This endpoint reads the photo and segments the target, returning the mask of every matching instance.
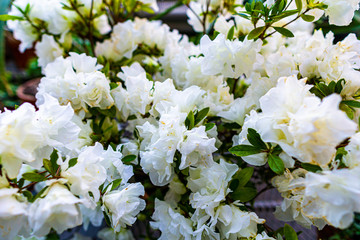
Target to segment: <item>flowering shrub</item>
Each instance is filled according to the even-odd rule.
[[[276,217],[284,221],[294,221],[305,227],[315,226],[321,230],[326,224],[344,230],[353,224],[355,213],[360,213],[360,138],[359,132],[360,43],[353,33],[335,44],[332,32],[324,35],[321,30],[313,31],[315,21],[325,15],[331,24],[342,26],[350,24],[360,0],[286,0],[218,1],[214,0],[180,1],[177,5],[186,4],[189,24],[202,36],[197,44],[160,22],[135,17],[139,11],[158,11],[157,2],[152,0],[14,0],[8,15],[2,15],[15,37],[21,41],[20,50],[24,51],[34,45],[43,74],[36,97],[36,108],[26,102],[14,111],[6,110],[0,114],[0,151],[1,167],[0,190],[0,239],[43,237],[82,225],[86,229],[89,225],[100,226],[104,219],[111,229],[104,229],[97,235],[103,239],[132,239],[131,232],[125,231],[139,219],[161,233],[160,239],[252,239],[261,240],[297,239],[297,233],[287,224],[281,229],[273,230],[252,210],[258,194],[274,186],[281,194],[284,202],[275,210]]]

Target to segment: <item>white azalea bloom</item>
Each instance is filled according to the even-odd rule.
[[[184,138],[185,140],[180,143],[179,150],[182,155],[181,159],[181,163],[178,169],[184,169],[189,166],[193,166],[204,165],[206,166],[211,165],[213,160],[212,153],[216,151],[217,149],[215,146],[216,139],[208,137],[205,131],[205,126],[200,126],[193,129],[184,133]]]
[[[4,189],[0,189],[0,235],[1,239],[8,240],[13,240],[16,236],[24,234],[24,235],[28,235],[29,230],[28,229],[28,221],[27,217],[28,213],[28,204],[24,201],[19,201],[20,195],[18,195],[18,189],[2,188]]]
[[[306,85],[304,81],[297,80],[296,77],[280,78],[277,87],[272,89],[260,99],[260,104],[262,111],[258,120],[255,125],[262,138],[266,142],[271,142],[279,144],[286,153],[290,156],[298,158],[299,161],[322,165],[326,165],[332,158],[336,151],[335,147],[355,132],[356,126],[338,107],[341,100],[339,96],[333,95],[325,98],[322,102],[316,97],[309,92],[311,85]]]
[[[35,109],[32,105],[25,103],[14,111],[6,111],[0,114],[0,143],[1,141],[0,148],[1,163],[10,178],[15,178],[20,170],[22,162],[29,163],[35,161],[34,151],[43,145],[43,136],[39,130],[34,127]]]
[[[200,41],[200,49],[204,56],[201,71],[207,75],[212,75],[221,74],[225,76],[223,77],[237,78],[244,74],[249,75],[255,64],[259,64],[263,61],[262,57],[258,52],[260,51],[262,43],[260,40],[255,42],[247,39],[242,42],[235,40],[231,41],[226,39],[225,35],[219,34],[212,42],[206,34]]]
[[[103,148],[101,144],[97,143],[94,147],[88,147],[82,150],[77,159],[77,163],[73,166],[61,172],[61,176],[68,180],[70,184],[70,189],[74,194],[82,196],[89,201],[89,206],[95,207],[95,203],[99,200],[100,197],[99,186],[104,183],[107,177],[107,173],[105,168],[100,163],[103,159],[101,155],[103,152]],[[94,198],[93,201],[88,193],[91,192]]]
[[[128,225],[132,225],[136,220],[136,215],[145,208],[145,201],[139,197],[145,195],[144,187],[139,183],[133,183],[135,184],[130,184],[120,190],[116,190],[106,193],[103,197],[103,201],[104,207],[107,212],[110,216],[111,223],[113,228],[115,232],[119,232],[121,228],[125,228],[127,224]]]
[[[38,63],[40,67],[45,68],[48,63],[52,62],[58,57],[62,56],[64,51],[56,41],[55,41],[53,36],[45,35],[43,35],[41,41],[37,43],[35,47],[36,51],[36,55],[38,56]]]
[[[192,192],[190,195],[190,203],[194,209],[198,208],[203,209],[210,215],[214,214],[214,208],[218,206],[221,201],[225,200],[226,195],[231,191],[228,187],[229,182],[238,169],[237,165],[227,163],[221,159],[219,164],[214,162],[210,165],[201,165],[196,168],[189,168],[190,175],[188,179],[188,187]]]
[[[344,0],[337,1],[335,0],[320,0],[318,1],[325,4],[329,7],[323,11],[325,11],[325,15],[329,16],[329,23],[332,24],[339,26],[345,26],[350,24],[354,16],[354,12],[359,9],[359,0],[348,0],[350,1]]]
[[[302,205],[303,212],[306,216],[314,218],[322,218],[329,224],[340,229],[344,229],[350,226],[353,221],[354,216],[354,212],[360,212],[360,205],[358,199],[360,198],[359,169],[339,169],[341,170],[326,171],[319,173],[314,173],[308,172],[303,182],[298,184],[305,186],[304,199]]]
[[[350,142],[345,148],[345,149],[347,152],[343,159],[345,165],[350,168],[350,169],[355,168],[360,166],[360,133],[357,133],[351,137]]]
[[[77,226],[82,224],[82,217],[80,212],[79,205],[83,201],[73,195],[67,188],[59,182],[55,182],[48,188],[45,198],[38,198],[35,202],[31,204],[29,211],[29,223],[34,235],[39,236],[43,236],[49,233],[50,229],[52,228],[59,234],[66,230]]]
[[[186,193],[186,188],[184,184],[180,181],[177,175],[175,175],[169,185],[169,191],[166,193],[165,197],[165,201],[169,203],[173,203],[175,204],[180,201],[182,195]]]
[[[179,209],[171,207],[168,203],[155,199],[155,210],[152,216],[153,222],[150,222],[151,227],[154,229],[159,229],[161,232],[160,240],[175,239],[180,239],[189,240],[193,239],[192,237],[193,231],[192,227],[193,223],[190,219],[186,218],[181,214]]]
[[[241,211],[236,205],[232,204],[230,205],[221,205],[217,210],[219,214],[218,219],[218,226],[223,239],[237,239],[243,237],[249,238],[257,236],[257,224],[265,223],[265,219],[261,219],[253,212],[249,212]]]
[[[103,73],[97,71],[93,73],[86,74],[82,76],[84,80],[83,82],[84,86],[80,89],[78,93],[81,100],[91,107],[98,107],[101,109],[109,109],[114,104],[114,100],[110,94],[110,88],[109,81]]]

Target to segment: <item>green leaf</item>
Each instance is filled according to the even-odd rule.
[[[295,0],[296,5],[298,12],[301,12],[302,8],[302,0]]]
[[[23,195],[29,200],[27,201],[31,201],[33,199],[33,195],[30,191],[26,190],[21,192],[24,194]]]
[[[69,164],[68,168],[70,168],[76,165],[78,159],[77,158],[73,158],[69,160]]]
[[[258,38],[264,31],[266,29],[263,25],[262,27],[259,27],[254,29],[248,34],[248,38],[249,40]]]
[[[46,171],[47,171],[51,174],[53,174],[54,169],[53,168],[50,160],[44,159],[43,160],[43,165]]]
[[[335,89],[334,92],[340,94],[343,89],[343,85],[345,85],[345,79],[342,79],[337,82],[336,83]]]
[[[41,198],[43,194],[48,188],[50,186],[47,186],[45,187],[36,194],[31,201],[32,202],[34,202],[37,198]]]
[[[112,90],[118,87],[119,85],[117,83],[111,82],[110,85],[110,89]]]
[[[46,237],[46,240],[59,240],[60,238],[57,233],[53,232],[49,233]]]
[[[206,123],[205,126],[205,131],[208,131],[212,129],[215,125],[215,123],[209,122],[211,123]]]
[[[285,238],[287,240],[298,240],[298,237],[296,232],[295,231],[290,225],[286,224],[285,224],[284,228],[284,232]]]
[[[187,116],[186,121],[185,119],[185,124],[188,130],[192,130],[190,129],[194,128],[195,124],[195,120],[193,111],[190,111],[188,115]]]
[[[315,17],[311,15],[308,15],[302,14],[301,17],[304,21],[309,22],[313,22],[315,19]]]
[[[255,188],[249,187],[240,187],[242,188],[237,188],[236,192],[231,193],[231,195],[230,195],[233,200],[240,200],[240,202],[246,202],[250,201],[257,195],[257,191]]]
[[[273,154],[269,154],[268,157],[268,161],[269,167],[270,167],[272,171],[279,175],[283,174],[283,173],[285,169],[284,164],[282,160],[279,156]]]
[[[38,182],[45,181],[47,178],[44,176],[37,173],[25,173],[22,175],[22,179],[23,178],[26,180],[33,182]]]
[[[103,211],[103,215],[106,223],[108,226],[109,227],[111,227],[111,223],[110,219],[106,213],[104,212],[106,211]]]
[[[345,104],[340,104],[340,107],[339,108],[346,113],[349,118],[352,119],[354,118],[355,110],[347,105]]]
[[[294,34],[289,30],[285,28],[281,27],[273,27],[275,30],[286,37],[292,38],[293,36],[294,38]]]
[[[233,40],[235,27],[236,26],[232,26],[228,32],[227,37],[228,40]]]
[[[194,126],[195,126],[203,120],[207,115],[210,109],[208,106],[207,108],[205,108],[196,113],[195,116]]]
[[[257,132],[257,131],[249,127],[247,137],[248,140],[253,146],[257,148],[266,150],[268,148],[266,144],[263,141],[260,136]]]
[[[25,8],[24,13],[24,15],[28,15],[30,11],[30,3],[28,3]]]
[[[110,191],[111,191],[117,188],[121,183],[122,179],[117,179],[112,182],[112,186]]]
[[[239,182],[238,187],[244,187],[250,180],[254,172],[254,168],[250,167],[248,167],[243,169],[235,175],[235,177]]]
[[[237,145],[239,146],[235,146],[229,149],[229,152],[237,156],[242,157],[257,154],[262,152],[261,149],[255,147],[250,145]]]
[[[122,162],[128,164],[135,160],[136,158],[136,156],[134,155],[128,155],[122,158]]]
[[[4,14],[5,15],[0,15],[0,21],[16,20],[24,20],[24,19],[23,17],[15,16]]]
[[[301,167],[308,171],[313,172],[322,171],[322,168],[320,166],[311,164],[309,163],[301,163]]]
[[[340,103],[342,103],[347,105],[351,107],[358,108],[360,108],[360,102],[353,100],[345,100]]]

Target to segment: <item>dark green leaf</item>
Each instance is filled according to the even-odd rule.
[[[255,188],[249,187],[240,187],[242,188],[237,188],[236,192],[231,193],[231,195],[230,195],[233,200],[240,200],[240,202],[247,202],[252,200],[257,194],[257,192]]]
[[[315,19],[315,17],[311,15],[308,15],[302,14],[301,17],[304,21],[309,22],[313,22]]]
[[[9,15],[3,14],[5,15],[0,15],[0,21],[16,20],[24,20],[24,18],[22,17]]]
[[[53,232],[51,233],[50,233],[46,236],[46,240],[59,240],[60,238],[57,233]]]
[[[205,126],[205,131],[208,131],[212,129],[215,125],[215,123],[209,122],[211,123],[206,123]]]
[[[315,165],[308,163],[301,163],[301,167],[308,171],[313,172],[322,171],[321,167],[317,165]]]
[[[244,187],[250,180],[253,174],[254,170],[255,169],[251,167],[247,167],[238,172],[238,173],[233,177],[239,181],[238,186],[239,187]]]
[[[32,202],[34,202],[37,198],[41,198],[43,194],[48,188],[48,186],[45,187],[40,191],[33,197]]]
[[[26,190],[21,192],[23,193],[23,195],[29,200],[27,201],[32,201],[33,197],[33,195],[30,191]]]
[[[232,191],[234,191],[238,188],[239,184],[239,180],[235,178],[236,179],[231,180],[229,187]]]
[[[261,149],[255,147],[250,145],[237,145],[239,146],[235,146],[229,149],[229,152],[235,155],[240,157],[252,155],[256,154],[261,153]]]
[[[128,164],[135,160],[136,158],[136,156],[134,155],[128,155],[122,158],[122,162]]]
[[[248,34],[248,38],[249,40],[258,38],[264,31],[266,29],[263,25],[262,27],[259,27],[254,29]]]
[[[77,158],[73,158],[69,160],[69,164],[68,168],[70,168],[76,165],[78,159]]]
[[[287,240],[298,240],[298,237],[296,232],[295,231],[290,225],[286,224],[285,224],[284,228],[284,232],[285,238]]]
[[[196,113],[195,116],[194,126],[195,126],[203,120],[207,115],[210,109],[208,106],[207,108],[205,108]]]
[[[275,30],[286,37],[292,38],[293,36],[294,38],[294,34],[289,30],[285,28],[279,27],[273,27]]]
[[[195,126],[194,123],[195,125],[195,120],[193,111],[190,111],[188,115],[187,116],[186,121],[185,119],[185,124],[188,130],[190,130]]]
[[[45,181],[47,178],[42,175],[41,175],[37,173],[25,173],[22,175],[22,179],[23,178],[26,180],[33,182],[38,182]]]
[[[340,104],[340,107],[339,108],[346,113],[349,118],[352,119],[354,118],[355,110],[347,105],[345,104]]]
[[[269,154],[268,157],[268,161],[269,167],[270,167],[272,171],[279,175],[283,174],[283,173],[285,169],[284,164],[282,160],[279,156],[273,154]]]
[[[248,131],[247,138],[250,143],[255,147],[257,148],[266,150],[267,148],[267,146],[263,141],[260,136],[257,132],[257,131],[251,128],[249,128]]]
[[[360,102],[353,100],[345,100],[340,103],[342,103],[347,105],[351,107],[358,108],[360,108]]]
[[[334,92],[340,94],[343,89],[343,85],[345,85],[345,79],[340,79],[342,80],[339,80],[336,84]]]
[[[233,40],[234,36],[234,34],[235,26],[232,26],[228,32],[227,37],[227,39],[232,40]]]
[[[110,219],[106,213],[105,212],[104,210],[103,212],[104,217],[106,224],[110,227],[111,227],[111,223]]]

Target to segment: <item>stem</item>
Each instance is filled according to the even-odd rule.
[[[283,28],[289,25],[297,20],[301,17],[301,15],[306,13],[311,9],[307,9],[304,13],[300,14],[295,18],[289,22],[283,25],[282,28]],[[277,31],[273,31],[273,32],[264,36],[262,37],[264,38],[260,38],[263,40],[272,35]],[[265,32],[267,29],[267,27],[264,32],[265,34]],[[270,24],[269,28],[271,26]]]

